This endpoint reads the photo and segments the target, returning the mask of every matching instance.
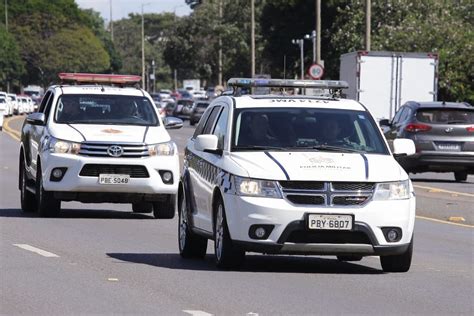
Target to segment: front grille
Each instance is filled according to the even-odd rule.
[[[297,230],[290,233],[290,234],[285,242],[298,243],[319,243],[342,244],[371,244],[370,240],[367,235],[363,232],[359,231],[323,231]]]
[[[362,205],[368,202],[372,196],[375,187],[375,183],[357,182],[332,182],[310,181],[280,181],[279,183],[282,189],[285,198],[293,204],[304,205],[342,206],[353,207]]]
[[[137,165],[113,165],[91,164],[87,164],[83,166],[83,167],[79,175],[86,177],[97,177],[101,174],[121,174],[130,175],[131,178],[149,178],[149,174],[145,166]]]
[[[119,158],[135,158],[148,157],[149,153],[147,145],[142,143],[117,143],[95,142],[82,142],[79,153],[81,155],[97,157],[110,157],[108,150],[110,146],[122,146],[123,152]]]
[[[325,199],[323,196],[307,195],[286,195],[286,198],[290,201],[295,204],[318,205],[321,205],[325,204]]]

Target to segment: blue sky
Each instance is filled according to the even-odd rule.
[[[146,4],[144,7],[144,12],[147,13],[175,12],[177,15],[181,16],[190,14],[191,10],[188,5],[186,5],[185,0],[76,0],[76,2],[80,8],[87,9],[91,8],[99,12],[107,23],[110,19],[110,5],[112,2],[112,20],[118,20],[127,17],[129,13],[141,13],[141,8],[142,4]]]

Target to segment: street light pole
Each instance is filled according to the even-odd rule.
[[[114,37],[113,30],[113,26],[112,9],[112,0],[110,0],[110,25],[111,39],[113,43]]]
[[[255,78],[255,4],[254,0],[251,0],[251,78]]]
[[[304,80],[304,39],[293,39],[292,42],[293,44],[298,45],[299,45],[300,49],[301,68],[301,80]]]
[[[304,39],[311,39],[313,44],[313,64],[316,63],[316,36],[317,38],[316,32],[314,29],[311,34],[312,35],[306,34],[304,37]]]
[[[6,30],[8,33],[8,4],[7,0],[5,0],[5,24]]]

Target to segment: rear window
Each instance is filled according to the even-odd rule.
[[[208,107],[209,105],[209,103],[197,103],[197,108],[201,108],[204,109]]]
[[[441,109],[437,108],[435,109],[419,109],[416,114],[416,117],[419,122],[434,124],[474,124],[474,110],[464,109],[447,109],[445,108]]]

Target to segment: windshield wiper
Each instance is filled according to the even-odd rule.
[[[254,145],[247,145],[245,146],[237,146],[233,148],[236,150],[276,150],[278,151],[287,150],[287,148],[281,147],[272,146]]]

